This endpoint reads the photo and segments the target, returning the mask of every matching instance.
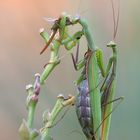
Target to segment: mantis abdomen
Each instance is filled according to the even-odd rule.
[[[92,138],[90,139],[94,140],[93,137],[93,132],[92,128],[93,130],[92,123],[92,117],[90,101],[89,92],[88,84],[88,80],[87,79],[83,80],[80,84],[79,86],[78,84],[78,94],[76,100],[76,113],[79,121],[84,133],[85,134],[87,138]]]

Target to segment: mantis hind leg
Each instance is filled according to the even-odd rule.
[[[102,107],[110,104],[117,101],[121,101],[111,110],[113,111],[109,112],[110,113],[105,116],[103,118],[100,124],[96,130],[95,131],[93,137],[94,138],[96,133],[98,130],[102,125],[107,118],[115,111],[119,104],[123,101],[124,97],[122,96],[120,97],[119,97],[113,100],[108,102],[109,103],[103,104],[102,103]]]
[[[72,52],[71,55],[73,63],[75,70],[78,70],[77,66],[78,64],[79,52],[79,44],[78,42],[76,53],[76,54],[75,58]]]

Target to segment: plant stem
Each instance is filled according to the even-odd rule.
[[[59,94],[58,99],[51,113],[50,117],[49,117],[47,122],[46,123],[44,128],[42,129],[41,134],[41,140],[49,140],[52,138],[49,136],[49,132],[50,128],[52,128],[54,124],[54,122],[58,115],[64,107],[71,105],[73,105],[75,101],[75,97],[73,96],[69,97],[68,99],[64,99],[64,98],[61,94],[60,96]]]
[[[28,108],[28,114],[27,123],[29,128],[32,128],[33,126],[34,117],[36,105],[33,103],[33,105],[30,105]]]

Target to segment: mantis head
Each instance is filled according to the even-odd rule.
[[[116,47],[116,43],[114,41],[110,41],[107,45],[107,47],[114,48]]]

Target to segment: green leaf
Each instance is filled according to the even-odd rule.
[[[22,140],[29,140],[30,138],[30,130],[28,126],[27,127],[27,122],[23,119],[22,123],[19,129],[19,134]]]

